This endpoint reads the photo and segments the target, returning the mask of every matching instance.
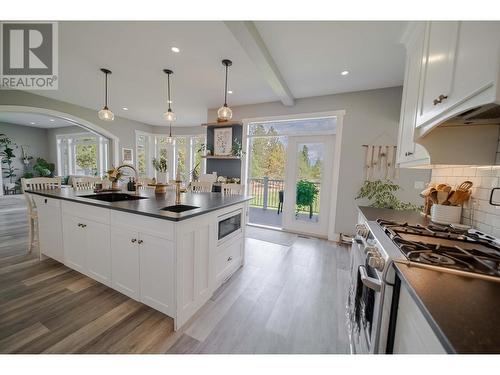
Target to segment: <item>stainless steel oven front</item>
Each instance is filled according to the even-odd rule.
[[[361,231],[357,230],[358,234],[352,241],[351,260],[351,281],[349,289],[347,305],[347,319],[351,353],[357,354],[384,353],[387,336],[387,329],[392,291],[391,285],[386,282],[384,277],[388,269],[384,257],[378,249],[378,245],[372,234],[365,225]]]

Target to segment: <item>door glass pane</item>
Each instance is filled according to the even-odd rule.
[[[180,137],[175,140],[176,144],[177,162],[177,167],[183,181],[185,181],[189,180],[187,163],[186,152],[187,141],[185,137]]]
[[[192,145],[193,161],[192,172],[195,176],[199,177],[201,173],[203,173],[204,170],[203,165],[205,159],[202,158],[202,146],[205,142],[205,138],[203,137],[194,137],[192,140]]]
[[[323,171],[324,151],[324,143],[299,143],[297,149],[296,194],[295,219],[298,220],[312,222],[319,222],[320,206],[321,180]]]
[[[250,164],[248,186],[248,192],[253,198],[250,202],[249,220],[251,223],[281,228],[283,217],[282,213],[284,196],[284,185],[286,158],[287,136],[278,136],[274,128],[266,128],[261,126],[254,129],[254,133],[255,137],[249,138],[250,146]]]

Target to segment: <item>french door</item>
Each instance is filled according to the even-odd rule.
[[[332,184],[332,176],[335,135],[317,135],[315,136],[288,136],[284,191],[283,229],[295,232],[327,237],[329,221]]]

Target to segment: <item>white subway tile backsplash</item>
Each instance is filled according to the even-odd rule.
[[[493,187],[500,187],[500,168],[483,168],[452,166],[447,166],[433,169],[431,181],[437,183],[447,183],[455,187],[464,181],[473,181],[472,198],[469,202],[465,203],[462,212],[462,223],[466,225],[470,225],[484,232],[500,238],[500,207],[496,207],[489,204],[489,196]]]

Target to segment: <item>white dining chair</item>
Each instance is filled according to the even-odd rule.
[[[190,186],[191,193],[192,192],[197,192],[195,193],[206,192],[212,192],[212,188],[213,184],[212,182],[207,182],[199,181],[197,182],[192,182]]]
[[[230,183],[226,184],[221,184],[221,192],[225,195],[243,195],[244,191],[244,185],[233,183]]]
[[[77,177],[73,178],[72,183],[72,185],[73,189],[78,190],[91,190],[95,189],[97,183],[102,183],[102,179],[99,177],[85,176],[87,177]]]
[[[22,178],[21,181],[22,190],[27,204],[28,214],[29,244],[28,242],[28,253],[31,253],[35,235],[35,230],[38,237],[38,218],[37,209],[34,201],[32,198],[31,194],[26,191],[29,190],[46,190],[61,189],[61,177],[51,178],[41,177],[39,178],[32,178],[30,179]]]

